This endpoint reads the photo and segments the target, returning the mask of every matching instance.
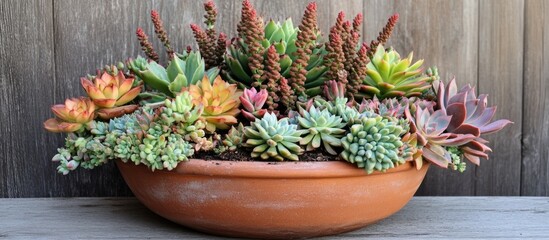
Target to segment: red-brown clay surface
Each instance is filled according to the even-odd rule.
[[[116,162],[126,182],[140,201],[155,213],[180,224],[201,231],[218,235],[238,237],[281,239],[297,238],[330,235],[357,229],[392,215],[403,207],[415,193],[426,173],[428,164],[418,171],[410,162],[385,172],[367,175],[364,170],[343,161],[313,162],[246,162],[193,160],[188,162],[180,163],[174,171],[158,171],[152,172],[144,166],[136,166],[132,163]]]

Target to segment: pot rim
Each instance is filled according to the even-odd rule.
[[[312,161],[302,162],[298,161],[294,162],[242,161],[213,160],[195,159],[191,159],[188,161],[179,163],[177,167],[171,171],[165,170],[155,170],[154,172],[189,175],[227,177],[255,178],[276,179],[324,178],[358,177],[367,176],[372,176],[384,174],[390,174],[405,171],[414,170],[419,171],[412,162],[407,162],[394,168],[390,169],[385,172],[380,172],[376,171],[368,175],[363,168],[359,168],[355,165],[344,161]],[[428,164],[424,163],[422,168],[428,167]],[[128,165],[135,165],[131,162],[127,162]],[[135,167],[146,167],[143,165],[139,165]],[[116,163],[123,163],[121,160]]]

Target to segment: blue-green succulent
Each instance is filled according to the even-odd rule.
[[[341,139],[343,148],[341,156],[346,161],[357,164],[360,167],[365,168],[368,173],[372,173],[375,170],[382,172],[404,162],[403,158],[399,156],[399,150],[404,144],[401,137],[406,131],[401,122],[390,118],[385,118],[378,116],[372,118],[366,117],[362,118],[359,123],[352,125],[348,134]]]
[[[301,139],[302,132],[297,130],[297,125],[291,124],[288,122],[288,118],[285,118],[278,120],[275,114],[267,113],[264,117],[251,123],[251,126],[245,128],[244,132],[247,139],[245,146],[253,148],[251,156],[255,158],[259,157],[264,160],[273,159],[280,161],[287,159],[289,160],[298,161],[299,159],[298,155],[301,155],[304,151],[298,144]]]
[[[297,120],[302,128],[302,132],[306,135],[300,141],[300,145],[306,145],[306,150],[310,151],[320,147],[322,144],[327,152],[333,155],[337,155],[337,154],[333,147],[340,147],[342,143],[340,139],[346,131],[344,128],[346,126],[342,118],[331,113],[326,109],[321,110],[317,109],[312,105],[309,110],[300,109],[301,115]]]

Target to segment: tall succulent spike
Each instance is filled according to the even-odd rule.
[[[346,22],[345,26],[344,24],[346,31],[348,28],[349,32],[345,35],[348,36],[344,39],[343,40],[343,52],[345,55],[345,70],[350,73],[353,67],[353,63],[356,59],[358,42],[360,37],[359,33],[352,30],[349,22]]]
[[[192,31],[194,35],[194,37],[198,45],[200,52],[206,62],[207,59],[211,59],[209,56],[210,52],[209,45],[209,41],[208,36],[205,31],[196,24],[191,24],[190,26]]]
[[[294,93],[286,78],[281,78],[280,83],[281,102],[285,107],[287,111],[291,110],[295,110],[296,106],[295,101],[296,101]]]
[[[363,17],[362,13],[358,13],[353,20],[353,25],[352,23],[353,28],[352,30],[357,33],[360,33],[360,29],[363,22]],[[360,39],[360,34],[359,37]]]
[[[326,43],[326,49],[328,53],[325,58],[324,63],[328,69],[326,73],[326,77],[330,80],[337,80],[340,71],[344,71],[345,55],[343,51],[343,41],[340,34],[337,31],[337,27],[335,26],[331,28],[329,36],[329,42]]]
[[[213,40],[216,36],[216,32],[214,27],[215,25],[217,14],[217,10],[213,1],[214,0],[208,0],[208,1],[204,3],[205,14],[204,17],[205,18],[204,23],[206,24],[207,28],[208,37]]]
[[[213,68],[221,65],[223,60],[223,56],[226,50],[227,44],[227,38],[225,34],[221,32],[218,37],[215,28],[216,19],[217,15],[217,10],[215,4],[212,0],[208,0],[208,1],[204,3],[204,8],[205,12],[204,19],[204,23],[206,27],[205,31],[201,29],[198,25],[194,24],[190,25],[196,40],[199,46],[199,49],[204,59],[207,69]]]
[[[374,52],[377,49],[378,45],[385,45],[388,40],[389,39],[396,24],[398,22],[399,16],[398,14],[395,14],[389,18],[387,24],[379,34],[377,38],[377,40],[372,41],[369,49],[368,56],[373,56]]]
[[[334,25],[332,28],[334,28],[340,35],[345,34],[345,31],[343,25],[345,21],[345,14],[342,10],[341,12],[339,12]]]
[[[257,16],[257,12],[253,7],[249,0],[245,0],[242,4],[242,16],[241,20],[238,25],[238,31],[239,35],[244,41],[244,42],[248,47],[248,51],[251,55],[249,59],[249,66],[252,73],[252,78],[255,82],[251,86],[257,87],[261,84],[262,80],[263,70],[263,56],[264,48],[261,43],[263,36],[263,23],[261,19]]]
[[[279,63],[280,59],[278,54],[274,46],[270,46],[267,51],[267,54],[265,64],[266,71],[265,72],[266,89],[268,93],[268,97],[266,103],[270,112],[271,112],[278,108],[278,103],[280,102],[280,98],[278,94],[280,93],[280,87],[279,82],[283,77],[280,73],[281,68]]]
[[[366,77],[366,73],[367,65],[370,61],[367,55],[368,47],[366,43],[363,43],[357,54],[356,58],[352,62],[352,67],[349,73],[348,83],[347,87],[347,91],[348,95],[355,96],[358,92],[358,90],[362,84],[362,80]]]
[[[306,8],[299,30],[300,30],[297,36],[296,45],[297,49],[295,53],[296,58],[293,62],[290,70],[291,82],[291,86],[293,90],[298,97],[306,97],[305,89],[304,85],[307,78],[306,77],[307,72],[306,68],[310,59],[310,56],[312,52],[312,48],[316,39],[318,30],[317,21],[317,6],[315,2],[310,2]]]
[[[170,59],[173,58],[173,54],[174,52],[172,48],[165,29],[164,28],[162,20],[161,20],[158,12],[152,9],[151,13],[151,17],[155,30],[155,32],[157,36],[163,44]]]
[[[158,62],[159,58],[159,56],[154,49],[152,45],[148,39],[148,37],[144,32],[142,28],[138,28],[136,32],[137,37],[140,43],[142,51],[146,54],[147,58],[148,58],[153,61]]]
[[[222,64],[223,62],[223,57],[226,51],[227,51],[227,47],[228,43],[227,36],[225,33],[220,33],[217,40],[217,43],[215,51],[216,61],[217,61],[215,65],[218,66]]]

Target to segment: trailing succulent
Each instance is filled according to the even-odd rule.
[[[392,15],[378,37],[368,43],[361,43],[360,29],[364,17],[360,14],[347,21],[344,12],[339,13],[328,34],[323,38],[317,24],[317,3],[309,3],[298,27],[289,18],[283,22],[263,21],[249,0],[244,0],[236,36],[229,42],[229,36],[214,29],[218,13],[213,0],[205,3],[204,25],[190,24],[198,47],[197,51],[188,46],[180,52],[174,49],[158,13],[152,10],[151,16],[155,34],[165,49],[165,54],[157,52],[147,34],[139,27],[136,34],[145,57],[138,57],[116,66],[107,66],[95,75],[81,78],[81,85],[88,96],[67,99],[63,104],[54,105],[51,109],[55,117],[43,122],[47,131],[67,133],[65,144],[52,159],[59,163],[58,172],[65,174],[80,167],[90,169],[117,159],[147,166],[152,170],[173,170],[181,162],[196,157],[240,158],[247,154],[251,160],[272,161],[325,159],[346,161],[365,169],[366,173],[383,172],[410,161],[418,170],[426,163],[461,171],[466,169],[466,159],[476,165],[492,151],[483,135],[499,131],[512,122],[504,119],[492,121],[496,108],[487,106],[487,95],[477,96],[474,88],[468,85],[458,90],[455,79],[447,83],[440,81],[437,68],[422,69],[422,59],[414,63],[412,54],[403,59],[394,48],[385,47],[399,16]]]

